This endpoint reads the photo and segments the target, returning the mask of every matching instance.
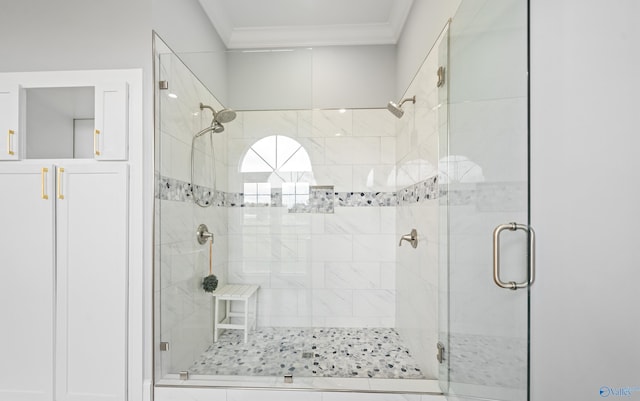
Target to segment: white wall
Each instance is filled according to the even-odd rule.
[[[231,106],[237,109],[244,110],[306,109],[315,108],[383,108],[394,95],[395,83],[395,46],[382,45],[380,46],[336,46],[290,49],[295,51],[265,51],[251,52],[235,51],[229,54],[229,97]]]
[[[580,1],[532,0],[531,5],[531,155],[531,217],[538,239],[537,281],[532,288],[532,400],[598,400],[600,386],[620,387],[640,385],[640,325],[638,317],[640,270],[640,234],[637,229],[640,202],[639,111],[640,78],[638,74],[640,27],[637,23],[640,5],[636,0],[621,0],[614,2],[604,0]]]
[[[134,68],[150,65],[151,0],[117,0],[106,2],[89,2],[82,0],[67,0],[60,2],[29,0],[20,1],[0,0],[0,47],[2,51],[1,72],[22,71]]]
[[[462,0],[415,0],[400,38],[397,44],[396,61],[397,65],[396,72],[396,98],[400,97],[408,87],[427,55],[431,47],[449,19],[453,17],[459,5]]]
[[[150,0],[153,4],[152,12],[153,20],[153,29],[163,40],[185,63],[221,103],[225,104],[229,101],[227,96],[226,65],[226,48],[201,6],[198,0]]]
[[[229,106],[237,110],[298,109],[310,109],[312,105],[312,77],[313,51],[308,49],[289,49],[285,51],[232,51],[228,53]]]
[[[346,46],[320,47],[314,48],[313,81],[313,108],[376,108],[385,107],[387,103],[393,96],[395,85],[394,79],[395,73],[395,46],[383,45],[379,46]]]

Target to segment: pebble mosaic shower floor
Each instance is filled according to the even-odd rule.
[[[270,376],[283,376],[289,374],[304,377],[316,376],[321,377],[407,379],[421,379],[425,378],[396,331],[389,328],[258,328],[258,331],[250,332],[248,343],[244,343],[242,330],[226,330],[220,337],[218,342],[211,345],[189,369],[190,374],[215,375]]]

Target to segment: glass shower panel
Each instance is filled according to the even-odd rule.
[[[447,193],[447,225],[449,348],[447,353],[449,368],[449,393],[461,398],[472,397],[495,400],[526,400],[528,396],[528,288],[514,290],[499,288],[493,281],[493,229],[500,225],[512,222],[528,225],[528,165],[527,2],[518,0],[480,1],[463,1],[451,24],[450,35],[449,128],[448,149],[440,170]],[[528,238],[526,232],[508,230],[501,235],[500,252],[503,281],[527,282],[528,262]]]
[[[154,298],[159,308],[155,316],[155,321],[156,361],[155,371],[157,380],[176,378],[185,372],[191,372],[195,363],[213,342],[213,321],[212,296],[203,290],[203,278],[213,273],[218,279],[220,286],[227,283],[227,213],[221,202],[221,195],[226,187],[226,136],[207,133],[194,139],[194,135],[211,124],[212,114],[209,109],[200,107],[201,103],[219,111],[223,107],[177,55],[167,49],[156,52],[156,76],[161,85],[156,94],[157,119],[156,124],[155,262]],[[200,244],[196,237],[196,228],[203,222],[214,235],[213,240]],[[161,45],[156,38],[156,48]]]
[[[438,377],[440,388],[446,394],[449,388],[449,359],[446,352],[450,349],[449,338],[449,285],[448,250],[448,180],[440,173],[439,178],[438,210],[439,214],[438,227],[438,242],[439,246],[438,269],[438,333],[437,356],[439,364]],[[448,143],[449,135],[449,85],[448,81],[449,69],[449,25],[448,23],[438,49],[438,69],[441,79],[441,84],[438,88],[438,115],[439,127],[438,131],[439,157],[438,169],[441,171],[446,163],[446,157],[449,153]]]
[[[158,120],[157,157],[156,164],[157,248],[156,262],[159,266],[156,289],[160,308],[157,325],[159,332],[156,359],[160,374],[156,376],[159,380],[177,375],[181,372],[187,371],[198,353],[208,346],[207,337],[211,323],[209,298],[204,298],[198,285],[199,270],[195,263],[202,262],[195,236],[195,204],[191,201],[190,184],[190,141],[195,129],[192,119],[197,117],[187,111],[187,80],[189,71],[175,54],[167,53],[158,55],[158,80],[167,84],[166,89],[160,89],[157,93]]]
[[[208,134],[193,140],[194,135],[210,124],[212,114],[198,107],[201,102],[219,111],[223,107],[194,72],[201,70],[184,62],[205,58],[211,64],[214,57],[174,54],[169,49],[157,56],[156,80],[167,83],[157,93],[156,150],[155,303],[158,308],[155,324],[155,377],[157,386],[189,385],[282,387],[284,376],[293,375],[289,388],[320,388],[361,389],[364,382],[373,391],[432,391],[437,370],[432,351],[437,336],[435,264],[418,263],[419,287],[430,291],[417,299],[410,290],[405,292],[417,310],[429,318],[415,328],[415,315],[406,315],[411,344],[396,329],[396,204],[395,125],[398,120],[385,109],[312,109],[312,50],[227,52],[226,106],[237,110],[237,119],[224,124],[225,131],[213,135],[213,159]],[[405,129],[409,171],[417,182],[402,183],[407,190],[420,188],[420,195],[404,204],[424,216],[436,219],[437,123],[447,115],[446,89],[435,90],[438,53],[434,51],[410,90],[419,99],[400,122]],[[212,269],[219,279],[219,288],[227,284],[258,285],[257,330],[250,332],[246,343],[242,332],[226,328],[214,343],[212,298],[200,285],[209,271],[209,247],[196,242],[195,229],[204,222],[214,234]],[[438,253],[435,240],[417,251],[404,246],[406,257],[423,258]],[[427,239],[436,237],[437,221],[424,222]],[[206,195],[213,206],[201,209],[192,199]],[[411,142],[413,132],[421,132],[419,151]],[[213,168],[216,173],[214,182],[206,173]],[[242,305],[235,305],[230,312],[241,312]]]

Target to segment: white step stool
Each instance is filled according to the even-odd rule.
[[[220,329],[237,329],[244,330],[244,342],[248,342],[248,328],[256,329],[257,311],[257,295],[258,285],[242,285],[228,284],[211,293],[214,298],[215,306],[214,311],[214,342],[218,341]],[[231,312],[231,302],[240,301],[244,302],[244,312]],[[226,301],[226,313],[224,319],[218,321],[220,314],[219,305],[221,301]],[[243,318],[242,324],[231,324],[231,318]],[[249,302],[253,297],[253,312],[249,313]]]

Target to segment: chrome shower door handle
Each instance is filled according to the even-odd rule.
[[[534,282],[535,266],[535,233],[532,227],[525,225],[512,222],[513,223],[503,224],[496,227],[493,232],[493,277],[495,284],[502,288],[514,290],[521,288],[526,288]],[[522,230],[528,233],[529,243],[529,276],[527,281],[518,283],[514,281],[504,282],[500,279],[500,233],[505,230],[515,231],[518,230]]]

